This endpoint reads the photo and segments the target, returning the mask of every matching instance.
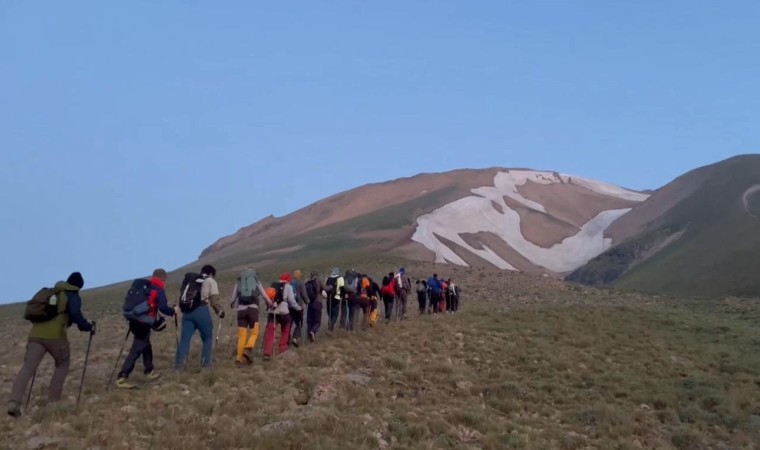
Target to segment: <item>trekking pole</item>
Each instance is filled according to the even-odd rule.
[[[176,346],[179,347],[179,340],[178,321],[177,314],[174,315],[175,329],[175,334]]]
[[[27,397],[25,406],[25,410],[29,408],[28,407],[34,384],[36,377],[37,370],[35,370],[35,371],[32,378],[31,383]]]
[[[109,389],[118,364],[120,358],[122,354],[131,331],[129,328],[126,334],[124,342],[120,351],[117,357],[117,359],[113,369],[110,375],[107,383],[106,390],[108,390]]]
[[[82,391],[85,378],[86,370],[90,351],[92,339],[95,334],[91,332],[89,337],[85,360],[84,364],[83,371],[76,403],[75,410],[77,410],[80,402],[81,396]],[[93,325],[93,331],[95,331],[95,327]]]

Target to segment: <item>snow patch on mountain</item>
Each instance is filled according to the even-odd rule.
[[[504,200],[505,196],[529,208],[542,213],[548,213],[542,204],[526,198],[518,192],[518,187],[530,181],[541,184],[551,184],[562,183],[578,185],[602,195],[640,202],[646,199],[649,195],[631,191],[609,184],[557,173],[520,170],[512,170],[497,173],[494,179],[494,186],[486,186],[470,190],[474,195],[455,201],[417,218],[417,228],[412,238],[435,253],[437,262],[443,263],[448,262],[465,266],[469,265],[439,238],[445,238],[502,269],[513,270],[517,269],[490,248],[481,243],[482,248],[475,248],[463,240],[460,234],[487,232],[495,235],[534,264],[558,273],[567,272],[581,266],[610,247],[613,240],[604,237],[604,231],[617,219],[628,212],[631,208],[603,211],[583,225],[577,233],[548,248],[544,248],[529,241],[522,235],[519,214],[508,206]],[[493,204],[500,206],[499,211]]]

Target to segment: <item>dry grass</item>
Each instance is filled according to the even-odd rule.
[[[258,359],[253,367],[236,368],[230,357],[234,343],[230,318],[224,323],[213,370],[198,369],[200,341],[195,337],[189,372],[179,375],[170,370],[174,354],[174,325],[153,338],[157,369],[165,376],[154,384],[142,379],[140,363],[131,379],[144,387],[131,393],[103,389],[126,331],[116,312],[117,303],[87,303],[92,318],[100,316],[101,330],[95,338],[80,412],[73,411],[87,336],[71,331],[74,363],[65,389],[70,400],[46,406],[43,393],[53,362],[46,360],[38,377],[30,410],[20,419],[0,418],[0,439],[2,448],[69,448],[180,449],[233,448],[284,449],[615,448],[751,448],[760,438],[760,360],[756,327],[760,312],[758,302],[725,300],[700,303],[593,290],[582,290],[553,281],[510,274],[499,276],[494,287],[486,287],[495,274],[457,269],[456,276],[467,294],[457,315],[417,316],[399,324],[381,325],[367,332],[336,332],[333,337],[321,336],[317,344],[290,350],[267,364]],[[10,306],[0,320],[5,348],[0,357],[0,376],[5,397],[21,361],[26,330],[18,306]]]

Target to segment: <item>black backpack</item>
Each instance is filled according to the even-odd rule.
[[[274,288],[276,293],[274,301],[275,305],[276,305],[284,301],[284,288],[286,284],[285,282],[280,281],[278,282],[273,282],[271,285],[272,288]]]
[[[58,297],[66,294],[62,291],[57,294],[53,288],[44,287],[37,292],[26,304],[24,318],[33,323],[38,323],[50,321],[59,314]]]
[[[319,295],[318,290],[317,279],[311,279],[306,282],[305,287],[307,295],[309,301],[313,301],[317,299],[318,295]]]
[[[155,319],[149,315],[150,310],[149,299],[151,288],[151,284],[149,280],[140,278],[134,280],[125,297],[123,305],[123,315],[126,320],[133,320],[152,325]]]
[[[187,313],[191,312],[201,304],[201,296],[202,278],[201,274],[195,273],[186,273],[183,280],[180,291],[179,307],[183,313]]]
[[[324,288],[325,292],[328,294],[328,297],[333,297],[335,294],[337,283],[337,278],[339,277],[331,277],[326,280],[326,282]]]

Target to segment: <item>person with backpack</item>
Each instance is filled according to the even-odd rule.
[[[416,289],[419,308],[419,314],[424,314],[426,310],[427,300],[427,282],[424,280],[419,280],[419,278],[416,282]]]
[[[345,304],[341,306],[341,313],[345,306],[345,329],[352,332],[354,329],[354,321],[359,305],[360,278],[358,273],[353,269],[345,271],[344,280],[344,298],[343,303]]]
[[[290,310],[292,322],[292,337],[291,341],[297,348],[303,335],[304,316],[304,312],[309,302],[308,296],[304,284],[301,280],[302,274],[301,270],[295,270],[293,273],[291,284],[292,285],[296,301],[301,308],[300,310]]]
[[[432,274],[434,275],[427,280],[427,285],[429,290],[430,298],[430,303],[431,309],[433,313],[438,313],[440,308],[441,294],[441,284],[437,274]]]
[[[325,294],[323,284],[316,271],[311,271],[310,278],[305,284],[305,289],[308,300],[307,321],[307,331],[310,342],[315,342],[316,334],[321,326],[322,310],[323,307],[322,302]]]
[[[388,275],[384,276],[382,283],[381,293],[384,305],[386,324],[390,323],[391,318],[393,310],[393,306],[395,299],[395,275],[393,272],[389,272]]]
[[[201,270],[200,276],[191,282],[186,278],[180,300],[180,308],[182,312],[182,323],[180,340],[176,355],[175,365],[177,369],[181,369],[189,353],[189,349],[192,338],[197,330],[200,334],[202,342],[202,352],[201,363],[202,367],[210,367],[212,361],[213,339],[213,323],[209,309],[209,305],[221,319],[225,318],[225,313],[221,305],[218,284],[215,278],[216,270],[212,265],[204,265]],[[187,293],[192,293],[192,298],[188,298]]]
[[[459,302],[459,290],[458,286],[454,283],[450,277],[448,283],[451,301],[451,308],[452,313],[458,312]]]
[[[166,326],[165,321],[158,313],[171,317],[180,312],[177,306],[169,307],[165,291],[165,282],[167,278],[166,270],[160,268],[153,271],[152,277],[149,282],[147,301],[147,312],[136,316],[125,310],[125,314],[128,318],[129,330],[133,337],[133,341],[128,355],[124,362],[117,379],[116,386],[122,389],[132,389],[136,386],[129,383],[128,378],[133,370],[138,359],[142,355],[144,373],[150,381],[158,379],[160,375],[154,371],[152,346],[150,339],[151,331]],[[131,301],[130,296],[135,294],[134,285],[128,294],[127,302]],[[137,292],[138,300],[137,305],[139,308],[141,293]]]
[[[379,285],[371,278],[369,278],[370,284],[371,285],[370,292],[370,304],[369,325],[374,327],[379,317],[378,302],[381,295],[381,289]]]
[[[399,313],[403,319],[407,319],[407,304],[408,294],[411,290],[411,282],[405,272],[405,268],[401,267],[395,277],[395,287],[396,295],[400,302],[400,309]]]
[[[27,304],[24,317],[33,324],[28,337],[24,362],[13,383],[7,409],[8,415],[17,418],[21,416],[20,406],[29,382],[34,376],[43,357],[48,353],[54,358],[55,366],[48,392],[48,401],[54,402],[60,400],[70,364],[70,347],[67,337],[67,328],[76,323],[79,330],[94,335],[96,331],[96,323],[87,321],[81,311],[82,300],[79,293],[85,283],[80,272],[72,272],[66,281],[58,281],[53,288],[43,288]]]
[[[260,298],[266,299],[267,294],[259,279],[256,270],[246,266],[240,273],[236,281],[230,301],[230,309],[237,309],[238,337],[236,351],[236,364],[244,363],[253,364],[253,351],[259,332],[259,310]]]
[[[330,275],[325,282],[324,289],[329,299],[327,306],[329,319],[328,324],[328,331],[332,333],[339,318],[339,315],[342,316],[341,312],[342,300],[344,296],[344,288],[345,280],[340,274],[339,268],[334,267],[331,271]]]
[[[272,356],[276,332],[276,325],[280,324],[280,338],[278,350],[280,354],[287,351],[290,339],[291,318],[290,313],[291,310],[300,310],[301,308],[295,300],[295,295],[291,284],[292,278],[290,274],[286,273],[281,276],[278,282],[273,283],[271,287],[275,290],[274,300],[268,301],[268,319],[265,333],[263,353],[265,360],[269,360]]]
[[[361,329],[366,330],[369,325],[370,320],[372,285],[371,279],[365,274],[358,274],[358,293],[356,296],[354,319],[356,320],[360,309],[362,313]]]

